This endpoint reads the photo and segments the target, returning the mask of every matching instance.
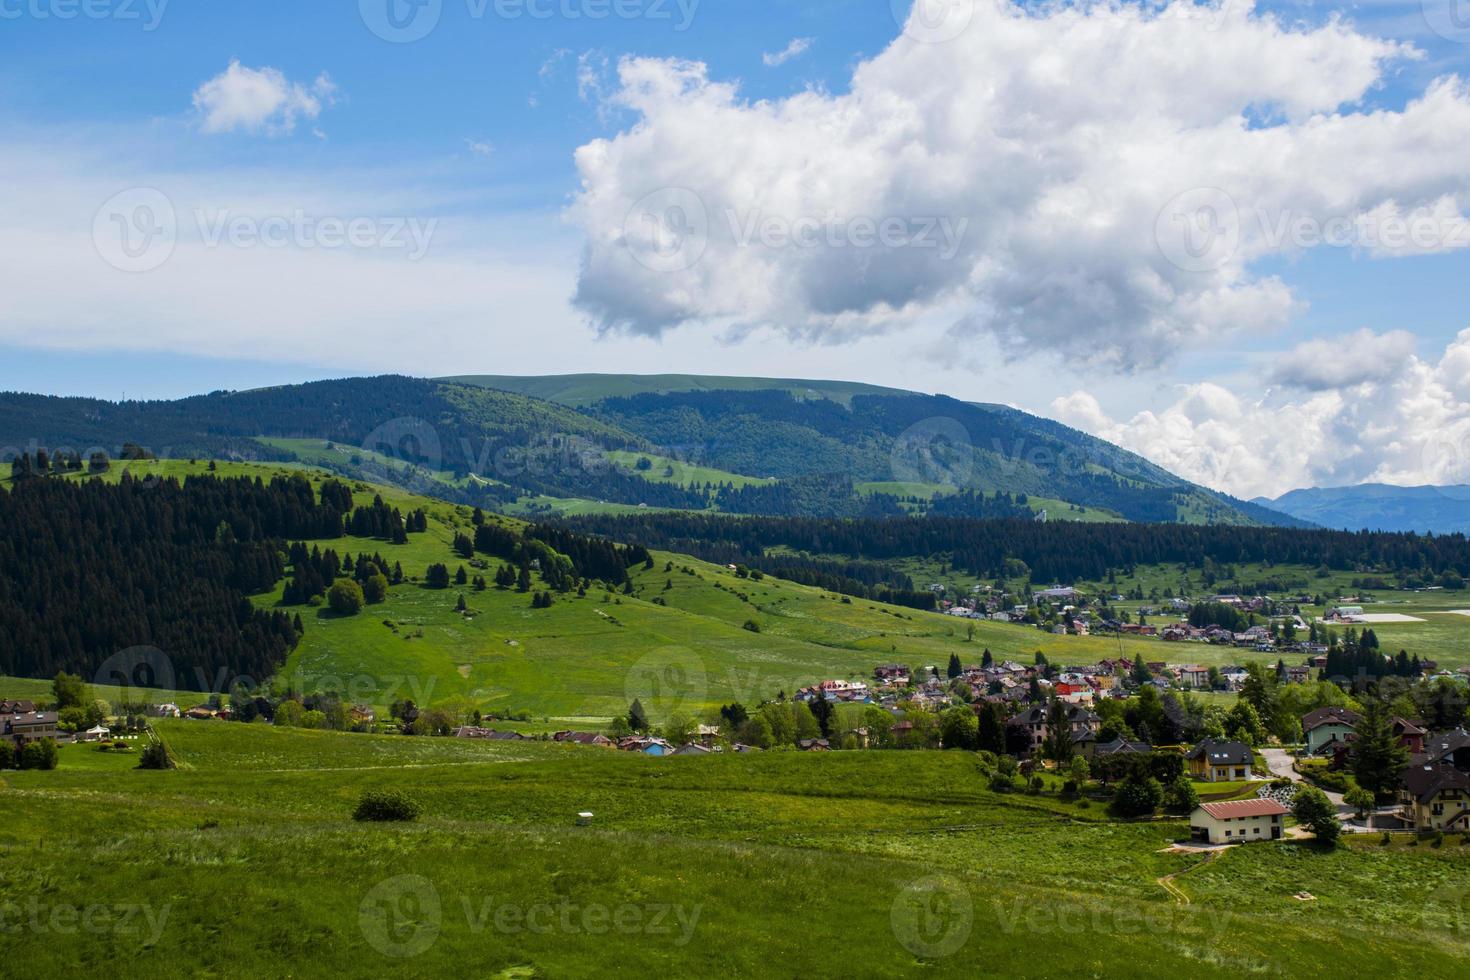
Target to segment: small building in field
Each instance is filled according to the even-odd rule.
[[[1191,839],[1197,842],[1217,844],[1281,839],[1284,830],[1283,817],[1290,811],[1275,799],[1262,798],[1258,799],[1200,804],[1190,816]]]

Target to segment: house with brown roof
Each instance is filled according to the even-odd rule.
[[[1195,778],[1213,782],[1249,779],[1251,771],[1253,759],[1252,749],[1240,741],[1218,741],[1207,738],[1194,747],[1185,757],[1189,773]]]
[[[1470,774],[1446,762],[1440,762],[1408,767],[1403,774],[1399,797],[1401,818],[1418,830],[1470,830]]]
[[[1191,839],[1198,842],[1216,844],[1281,839],[1284,830],[1283,817],[1291,811],[1273,798],[1256,799],[1211,803],[1202,803],[1190,816]]]
[[[579,731],[561,731],[553,735],[553,741],[604,748],[614,749],[618,746],[613,740],[599,733]]]
[[[13,741],[17,750],[28,743],[45,739],[56,739],[58,735],[58,712],[32,710],[25,712],[11,712],[0,714],[0,736]],[[12,706],[31,704],[31,702],[7,702]]]
[[[1032,706],[1010,718],[1006,724],[1010,727],[1024,730],[1029,737],[1030,751],[1039,751],[1049,734],[1049,709],[1046,704]],[[1100,717],[1080,704],[1067,703],[1064,708],[1074,743],[1082,741],[1088,736],[1094,736],[1102,724]]]
[[[1397,741],[1413,755],[1424,753],[1425,739],[1428,733],[1425,729],[1404,718],[1395,716],[1390,722],[1392,732]]]

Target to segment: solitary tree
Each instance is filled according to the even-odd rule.
[[[328,603],[333,612],[342,615],[352,615],[360,611],[365,601],[363,589],[357,582],[351,579],[340,579],[334,583],[328,591]]]
[[[1295,815],[1299,822],[1310,830],[1318,840],[1330,845],[1336,842],[1341,833],[1341,824],[1337,816],[1336,808],[1324,793],[1315,787],[1303,786],[1296,793],[1293,809]]]
[[[629,728],[636,732],[646,732],[650,727],[646,712],[639,699],[635,698],[631,704],[627,716]]]

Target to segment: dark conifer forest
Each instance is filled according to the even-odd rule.
[[[305,478],[255,480],[192,476],[185,480],[139,481],[125,475],[119,484],[35,477],[16,480],[9,492],[0,492],[0,674],[47,677],[61,670],[89,677],[113,654],[133,646],[155,646],[171,660],[179,687],[202,688],[223,670],[234,676],[268,677],[300,639],[287,614],[255,609],[247,596],[271,589],[283,576],[286,538],[332,538],[342,535],[343,511],[318,501]]]

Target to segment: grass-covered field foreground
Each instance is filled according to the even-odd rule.
[[[216,723],[171,722],[159,728],[185,768],[158,773],[92,765],[66,746],[58,771],[7,773],[0,780],[0,856],[5,872],[0,948],[9,976],[587,976],[617,969],[667,976],[976,976],[1315,976],[1328,966],[1347,975],[1430,977],[1458,975],[1470,950],[1464,904],[1470,849],[1455,838],[1438,848],[1355,842],[1330,853],[1290,841],[1233,848],[1212,861],[1162,850],[1185,830],[1180,822],[1123,823],[1053,796],[998,796],[983,788],[974,757],[960,753],[789,753],[659,760],[592,749],[314,732]],[[413,824],[356,824],[349,816],[364,789],[402,789],[423,803],[424,815]],[[1172,874],[1187,906],[1157,882]],[[596,814],[591,827],[575,825],[583,810]]]

